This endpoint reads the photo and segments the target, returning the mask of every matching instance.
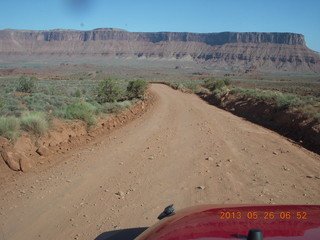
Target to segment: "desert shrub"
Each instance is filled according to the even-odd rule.
[[[302,110],[302,111],[305,115],[305,116],[313,118],[318,122],[320,122],[320,112],[318,108],[312,105],[311,105],[307,104],[309,105],[304,105],[300,107]]]
[[[3,90],[5,89],[7,85],[4,83],[0,83],[0,93],[6,92]]]
[[[69,104],[71,104],[78,101],[79,100],[78,98],[65,96],[48,95],[41,93],[36,93],[29,96],[22,96],[21,101],[29,111],[37,111],[39,112],[52,110],[50,111],[55,111],[59,109],[63,109]]]
[[[14,97],[13,94],[7,94],[5,97],[6,106],[7,105],[18,105],[20,103],[18,98]]]
[[[248,98],[252,98],[257,100],[266,101],[274,101],[277,99],[279,94],[281,94],[280,92],[276,92],[268,91],[257,89],[248,89],[243,92],[243,97]]]
[[[191,91],[189,92],[198,93],[202,90],[198,87],[200,86],[196,84],[187,83],[189,84],[186,84],[186,88],[189,90]]]
[[[196,94],[200,94],[200,95],[204,94],[207,95],[211,93],[211,91],[209,89],[201,87],[197,87],[199,88],[195,91]]]
[[[3,104],[1,108],[0,106],[0,116],[14,116],[19,117],[25,109],[25,107],[20,105],[19,106],[20,102],[19,99],[15,97],[11,94],[4,94],[3,97]]]
[[[107,103],[103,104],[102,107],[102,112],[105,113],[115,113],[117,114],[123,111],[124,109],[129,107],[132,106],[133,103],[130,101],[122,101],[124,102]]]
[[[209,78],[204,81],[204,83],[203,87],[204,87],[212,91],[217,90],[215,89],[220,89],[226,86],[226,81],[228,85],[229,84],[231,84],[226,80],[217,79],[213,78]]]
[[[308,102],[305,102],[298,96],[294,94],[284,93],[280,93],[282,92],[275,91],[256,89],[235,88],[230,91],[231,94],[236,94],[246,99],[251,98],[258,100],[269,102],[275,104],[276,109],[288,109],[288,108],[301,106],[306,104]]]
[[[176,90],[182,90],[183,92],[196,93],[202,93],[205,88],[202,87],[203,83],[203,81],[197,80],[176,80],[178,81],[174,81],[162,82],[165,84]]]
[[[26,109],[20,106],[10,106],[6,109],[9,111],[5,114],[3,115],[9,116],[20,117],[23,113],[25,110]]]
[[[66,118],[66,110],[64,109],[57,109],[53,110],[53,116],[57,118],[64,119]]]
[[[223,80],[224,84],[227,86],[231,85],[232,82],[231,79],[226,78],[224,79]]]
[[[2,109],[4,107],[5,103],[5,101],[3,97],[1,95],[0,97],[0,109]]]
[[[278,92],[268,91],[258,89],[244,88],[234,88],[229,92],[232,94],[236,94],[244,98],[253,98],[253,99],[266,101],[270,100],[274,100],[279,96],[276,96],[282,93]]]
[[[19,82],[18,86],[16,90],[20,92],[31,93],[33,93],[37,91],[37,83],[38,79],[35,77],[20,76]]]
[[[28,110],[30,111],[41,112],[46,111],[46,109],[44,105],[40,102],[38,102],[34,104],[28,106]]]
[[[278,96],[276,100],[276,104],[277,108],[282,109],[287,109],[291,107],[297,107],[303,105],[303,101],[296,96],[292,94],[283,94],[279,96]]]
[[[121,113],[124,109],[122,106],[116,103],[114,103],[110,105],[109,108],[107,108],[108,113],[113,113],[117,114]]]
[[[128,97],[132,99],[133,98],[139,98],[143,96],[147,87],[148,83],[143,80],[137,79],[139,80],[134,80],[130,81],[127,87],[127,93]]]
[[[136,101],[132,100],[134,101],[124,101],[117,103],[119,104],[125,108],[128,108],[132,106]]]
[[[181,82],[177,81],[179,82],[173,82],[169,83],[169,86],[176,90],[182,90],[184,92],[197,92],[198,88],[198,85],[191,83],[186,82],[186,81]]]
[[[36,101],[36,99],[32,96],[24,96],[22,99],[24,103],[30,105],[30,104],[34,104]]]
[[[7,86],[6,88],[5,86],[4,92],[6,93],[10,93],[16,90],[16,88],[11,86]]]
[[[1,117],[0,120],[0,136],[10,139],[15,139],[19,136],[20,124],[18,119],[14,117]]]
[[[219,99],[226,95],[228,91],[226,88],[222,88],[220,89],[216,89],[212,92],[215,96],[216,97]]]
[[[97,101],[100,103],[110,102],[114,102],[120,99],[122,95],[122,93],[121,89],[117,84],[115,80],[111,78],[106,78],[99,83],[97,90],[98,94],[97,95]]]
[[[238,94],[242,93],[245,89],[240,87],[235,87],[237,88],[232,88],[230,91],[230,93],[235,95]]]
[[[87,102],[76,102],[78,103],[69,104],[65,110],[65,118],[70,119],[77,119],[85,121],[89,126],[94,125],[98,122],[97,121],[95,117],[96,113],[96,107],[91,104]]]
[[[25,103],[27,108],[29,109],[29,111],[41,112],[45,111],[52,110],[51,102],[54,97],[54,96],[47,95],[42,93],[34,93],[36,94],[32,94],[32,96],[27,96],[22,98],[23,103]]]
[[[60,95],[62,94],[60,90],[56,87],[52,86],[48,87],[44,90],[44,92],[45,94],[50,95]]]
[[[76,90],[72,93],[73,98],[74,97],[80,98],[81,96],[81,91],[78,89]]]
[[[47,132],[49,128],[49,124],[44,113],[34,112],[26,114],[20,118],[20,125],[22,130],[30,132],[36,135],[40,136]]]
[[[181,90],[185,88],[184,84],[175,82],[171,82],[170,81],[169,86],[176,90]]]
[[[176,89],[179,90],[185,89],[185,88],[184,84],[180,83],[179,82],[176,86]]]

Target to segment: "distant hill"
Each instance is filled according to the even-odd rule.
[[[320,73],[320,57],[318,53],[307,48],[303,35],[292,33],[259,33],[255,32],[239,33],[235,32],[207,33],[167,32],[144,33],[130,32],[121,29],[107,28],[101,28],[90,31],[64,30],[62,29],[39,31],[5,29],[0,31],[0,57],[28,55],[33,56],[98,56],[115,57],[160,58],[189,60],[219,68],[234,69],[247,69],[252,66],[263,71],[282,71],[308,73]]]

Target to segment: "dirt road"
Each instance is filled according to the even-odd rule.
[[[141,117],[97,141],[65,156],[62,162],[51,168],[37,173],[31,173],[21,176],[11,183],[1,185],[0,198],[0,239],[10,240],[61,239],[113,239],[118,230],[132,228],[146,227],[152,225],[165,206],[174,203],[177,210],[192,205],[212,203],[217,204],[246,203],[307,204],[320,204],[320,160],[319,156],[302,149],[276,133],[253,124],[204,102],[196,96],[175,91],[165,85],[151,85],[157,100],[154,107]]]

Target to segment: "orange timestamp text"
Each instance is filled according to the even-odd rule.
[[[236,220],[246,220],[244,219],[253,220],[262,220],[260,219],[269,220],[280,220],[278,219],[285,220],[291,220],[295,219],[300,220],[307,220],[307,212],[302,211],[302,212],[296,211],[298,212],[292,211],[285,211],[275,212],[269,211],[261,212],[251,211],[247,212],[233,211],[220,211],[220,219],[231,220],[231,219]]]

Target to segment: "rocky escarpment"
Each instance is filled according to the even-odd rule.
[[[304,36],[300,34],[288,33],[238,33],[234,32],[212,33],[182,33],[170,32],[142,33],[130,32],[119,29],[109,29],[101,28],[90,31],[60,30],[62,29],[43,31],[11,30],[4,30],[0,31],[0,56],[31,55],[39,56],[46,55],[64,55],[68,56],[75,55],[97,55],[106,56],[156,58],[164,58],[187,59],[212,65],[214,67],[233,69],[247,68],[253,65],[257,66],[260,70],[276,70],[302,72],[320,72],[320,59],[319,54],[307,48],[305,44]]]
[[[1,40],[10,40],[43,41],[47,42],[54,41],[105,41],[109,40],[128,41],[139,41],[156,43],[159,42],[198,42],[213,46],[214,45],[221,45],[229,43],[270,43],[296,45],[305,45],[304,36],[300,34],[288,33],[240,33],[234,32],[212,33],[186,33],[168,32],[146,33],[141,33],[129,32],[124,30],[111,28],[111,29],[100,28],[90,31],[85,31],[65,30],[61,29],[46,31],[36,31],[14,30],[4,30],[0,31],[0,36]]]

